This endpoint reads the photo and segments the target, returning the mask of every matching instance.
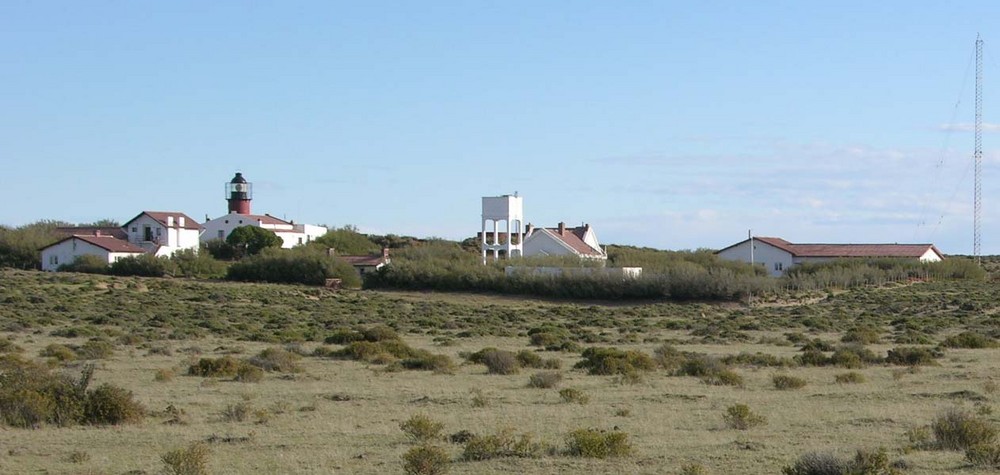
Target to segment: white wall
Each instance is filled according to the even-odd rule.
[[[536,228],[534,232],[525,240],[523,247],[523,254],[526,257],[541,256],[554,256],[577,255],[577,253],[562,243],[562,241],[542,228]]]
[[[127,225],[125,229],[128,235],[129,242],[142,248],[148,252],[152,252],[156,248],[155,256],[171,256],[175,252],[182,249],[193,249],[197,252],[200,241],[200,231],[196,229],[188,229],[180,227],[178,216],[173,217],[172,223],[168,221],[173,226],[165,226],[148,215],[144,214]],[[145,241],[145,226],[150,228],[153,240]]]
[[[775,277],[783,275],[784,271],[794,265],[792,254],[764,242],[755,239],[753,240],[754,248],[753,257],[755,265],[763,265],[770,275]],[[719,252],[718,255],[722,259],[734,261],[750,262],[750,241],[744,241],[744,242]]]
[[[204,230],[201,234],[200,241],[204,242],[217,239],[225,239],[235,229],[242,226],[255,226],[272,231],[282,239],[282,248],[291,248],[301,243],[304,244],[324,235],[329,231],[326,227],[306,224],[299,225],[285,224],[270,224],[262,222],[250,215],[243,215],[231,213],[209,221],[202,225]]]
[[[112,253],[105,249],[82,240],[73,238],[47,248],[42,251],[42,271],[53,271],[57,270],[59,266],[71,263],[75,261],[77,257],[84,255],[93,255],[110,264],[123,257],[141,255],[138,253]]]

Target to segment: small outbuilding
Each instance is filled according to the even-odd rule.
[[[62,265],[73,263],[79,257],[85,255],[97,256],[101,261],[110,264],[124,257],[132,257],[146,254],[143,249],[124,240],[108,235],[98,234],[92,235],[72,235],[41,249],[42,263],[42,271],[55,271]]]

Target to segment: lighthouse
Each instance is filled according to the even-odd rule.
[[[237,172],[230,182],[225,184],[225,191],[228,204],[228,214],[235,214],[247,215],[251,214],[252,184],[245,179],[240,172]]]

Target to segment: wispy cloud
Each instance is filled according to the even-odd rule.
[[[967,132],[973,132],[975,128],[974,124],[968,123],[955,123],[953,124],[942,124],[938,126],[938,130],[952,132],[952,131]],[[982,128],[983,132],[1000,132],[1000,124],[994,123],[983,123]]]

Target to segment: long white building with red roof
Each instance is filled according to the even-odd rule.
[[[830,261],[834,259],[855,258],[898,258],[918,260],[922,262],[934,262],[944,260],[944,255],[932,244],[802,244],[792,243],[778,237],[753,237],[715,252],[721,259],[746,262],[764,266],[772,276],[780,276],[789,268],[798,264]]]

